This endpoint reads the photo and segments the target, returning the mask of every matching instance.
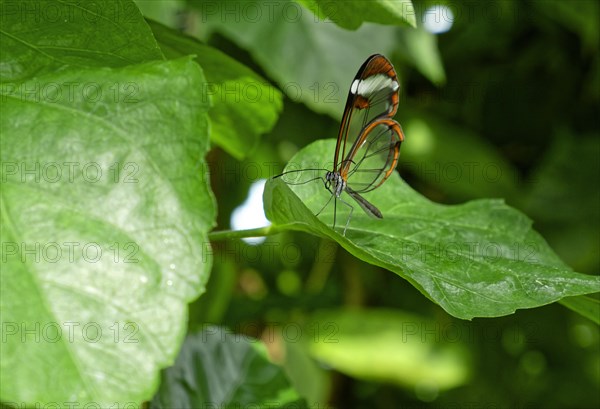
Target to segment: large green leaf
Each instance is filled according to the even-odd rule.
[[[307,407],[291,385],[282,368],[269,362],[266,356],[264,345],[255,340],[243,335],[234,333],[221,327],[207,326],[203,331],[188,336],[174,366],[163,371],[161,386],[151,403],[150,408],[201,408],[205,407],[226,408],[248,407],[273,408],[287,407],[292,408]]]
[[[188,58],[169,62],[149,63],[121,69],[68,70],[23,83],[9,93],[4,93],[0,128],[2,135],[2,265],[1,296],[3,339],[1,354],[2,399],[26,403],[76,400],[80,403],[140,402],[152,395],[159,369],[172,361],[184,334],[187,303],[201,294],[210,270],[210,260],[203,256],[207,232],[212,227],[215,214],[214,203],[200,166],[208,145],[206,105],[201,103],[203,78],[199,67]],[[45,95],[18,93],[22,90],[68,83],[93,84],[101,98],[97,102],[80,92]],[[128,85],[132,91],[122,87],[119,99],[114,100],[113,88]]]
[[[298,0],[315,14],[321,18],[327,18],[341,27],[349,29],[356,29],[364,22],[368,21],[377,23],[394,25],[405,24],[416,27],[416,21],[415,12],[411,0],[398,0],[394,1],[378,0],[365,1],[363,0],[338,1],[324,0]]]
[[[237,158],[241,159],[252,153],[258,143],[260,135],[272,129],[283,106],[281,92],[251,70],[214,48],[206,45],[191,37],[186,36],[156,22],[148,21],[165,55],[170,58],[195,54],[196,60],[202,67],[207,79],[208,93],[211,98],[213,106],[209,113],[211,124],[211,139]]]
[[[165,62],[147,27],[132,2],[71,3],[47,1],[2,5],[2,70],[0,130],[1,134],[1,237],[2,265],[0,285],[2,344],[0,359],[0,399],[22,406],[43,406],[49,402],[74,402],[82,407],[92,402],[101,407],[131,402],[134,406],[151,397],[158,381],[159,370],[173,361],[186,329],[185,315],[188,303],[202,292],[210,270],[211,260],[205,253],[206,235],[215,222],[215,204],[205,177],[203,158],[209,146],[206,83],[199,66],[189,58]]]
[[[531,227],[531,220],[500,200],[477,200],[460,205],[450,206],[433,203],[413,190],[395,173],[382,187],[365,196],[383,212],[384,220],[371,219],[347,196],[343,199],[352,204],[355,210],[345,237],[341,234],[349,214],[348,207],[338,202],[337,226],[334,231],[331,227],[334,207],[332,202],[319,216],[315,216],[331,196],[319,181],[288,186],[281,178],[267,182],[264,195],[266,216],[278,227],[305,231],[335,240],[347,250],[364,261],[387,268],[409,281],[424,294],[454,316],[465,319],[500,316],[509,314],[520,308],[531,308],[554,302],[564,297],[591,293],[600,291],[600,278],[574,272],[559,259],[540,236]],[[289,163],[287,169],[326,167],[335,146],[335,140],[322,140],[312,144],[297,154]],[[289,174],[286,182],[299,183],[320,175],[312,171]]]
[[[164,58],[135,4],[131,1],[102,0],[78,3],[55,0],[41,0],[43,1],[20,2],[3,1],[0,16],[2,27],[0,34],[2,54],[2,63],[0,71],[0,81],[18,81],[63,69],[67,66],[82,67],[121,67],[131,64]]]

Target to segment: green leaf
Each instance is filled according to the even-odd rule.
[[[43,406],[49,402],[75,402],[82,407],[92,403],[99,407],[127,404],[137,405],[151,397],[157,385],[159,370],[172,362],[185,333],[187,303],[201,295],[212,264],[206,253],[207,233],[215,222],[215,205],[206,178],[203,158],[208,150],[208,109],[203,73],[190,58],[137,64],[119,68],[98,68],[86,61],[91,68],[66,65],[75,61],[68,49],[84,41],[72,37],[82,34],[87,42],[84,54],[104,58],[106,53],[92,50],[108,40],[81,18],[71,25],[51,24],[28,28],[12,23],[10,33],[3,36],[17,39],[31,31],[43,30],[49,40],[30,57],[54,51],[53,61],[61,59],[62,69],[55,71],[20,69],[24,59],[9,61],[18,79],[36,72],[37,76],[24,81],[1,84],[2,113],[0,117],[2,173],[0,202],[2,226],[1,319],[3,338],[0,359],[0,395],[4,401],[26,406]],[[18,48],[23,44],[2,41],[2,52]],[[59,56],[60,38],[68,32],[72,35],[62,41],[70,43]],[[112,8],[130,4],[108,2],[100,4]],[[138,47],[139,34],[131,36],[131,47]],[[109,31],[121,32],[118,22],[113,21]],[[106,64],[117,61],[115,49]],[[63,4],[46,2],[38,7]],[[121,50],[123,55],[136,52]]]
[[[2,43],[2,69],[0,69],[0,81],[17,81],[54,72],[67,66],[80,67],[122,67],[130,64],[163,59],[161,52],[135,4],[131,1],[102,0],[78,3],[53,0],[31,2],[3,2],[0,17],[2,25],[0,36]]]
[[[180,28],[185,25],[187,25],[182,18],[183,12],[186,8],[185,0],[158,0],[134,0],[136,5],[146,19],[151,19],[159,22],[169,27]]]
[[[263,344],[244,335],[234,333],[221,327],[207,326],[205,330],[188,336],[174,366],[163,371],[161,387],[151,402],[150,408],[189,408],[212,407],[225,408],[248,407],[291,407],[296,408],[305,407],[302,400],[290,384],[282,368],[269,362],[266,356],[266,351]]]
[[[363,0],[337,1],[322,0],[297,0],[310,10],[317,16],[322,19],[328,18],[341,27],[353,30],[358,28],[362,23],[367,21],[376,23],[392,25],[409,25],[416,28],[416,18],[413,6],[411,0],[397,0],[392,2],[381,0],[372,0],[367,2]]]
[[[202,67],[207,79],[208,94],[214,106],[209,112],[211,123],[211,139],[237,159],[242,159],[253,152],[259,141],[260,135],[270,131],[277,120],[283,105],[281,92],[251,70],[215,48],[206,45],[191,37],[186,36],[158,23],[149,20],[148,22],[164,53],[169,59],[195,53],[196,60]]]
[[[331,196],[319,181],[288,186],[281,178],[269,181],[265,188],[264,199],[266,216],[278,227],[304,231],[334,239],[348,251],[362,260],[388,269],[406,279],[424,294],[454,316],[464,319],[507,315],[521,308],[531,308],[551,303],[564,297],[591,293],[600,291],[600,277],[575,273],[558,258],[539,234],[531,229],[531,220],[518,211],[505,205],[502,200],[478,200],[454,206],[435,204],[411,189],[394,173],[382,187],[365,195],[366,199],[378,207],[384,215],[383,221],[370,218],[345,194],[343,199],[355,208],[345,238],[341,234],[349,214],[349,208],[338,202],[337,227],[331,230],[334,207],[332,203],[323,210],[319,217],[315,216]],[[332,140],[322,140],[309,145],[292,159],[286,169],[326,168],[336,142]],[[290,174],[286,182],[301,183],[323,174],[310,171]]]
[[[438,390],[445,390],[463,385],[467,382],[472,371],[468,347],[456,337],[440,338],[440,323],[414,315],[387,310],[341,310],[339,311],[323,311],[316,314],[308,328],[321,330],[318,339],[307,344],[311,355],[318,360],[339,371],[354,377],[371,380],[390,382],[413,388],[423,384],[432,385]]]
[[[564,305],[574,311],[600,325],[600,300],[591,296],[579,296],[577,297],[568,297],[561,300],[560,303]]]

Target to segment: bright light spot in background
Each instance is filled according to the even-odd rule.
[[[264,213],[263,206],[262,195],[266,181],[266,179],[261,179],[251,184],[246,201],[236,208],[233,212],[231,218],[231,225],[234,230],[250,229],[262,227],[270,225]],[[256,237],[254,238],[244,238],[243,240],[249,244],[256,245],[264,242],[265,237]]]
[[[426,121],[418,118],[414,119],[411,119],[403,123],[403,128],[405,131],[405,135],[410,135],[410,144],[405,144],[402,148],[403,152],[410,152],[411,155],[419,155],[421,156],[431,154],[436,146],[436,138],[434,132]]]
[[[425,29],[431,33],[436,34],[447,32],[452,27],[454,20],[454,15],[449,7],[442,5],[435,5],[426,10],[423,16],[423,25]]]

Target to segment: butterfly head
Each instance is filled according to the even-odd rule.
[[[327,171],[325,178],[326,182],[325,184],[327,189],[331,191],[336,197],[340,197],[341,193],[342,193],[346,186],[346,181],[342,177],[339,172],[331,171]]]

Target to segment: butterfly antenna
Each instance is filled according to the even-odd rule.
[[[319,176],[302,182],[283,182],[287,184],[288,185],[302,185],[319,179],[323,180],[323,177]]]
[[[272,177],[275,179],[283,176],[288,174],[300,172],[311,171],[324,171],[326,172],[330,170],[323,168],[306,168],[304,169],[290,170],[282,173]]]

